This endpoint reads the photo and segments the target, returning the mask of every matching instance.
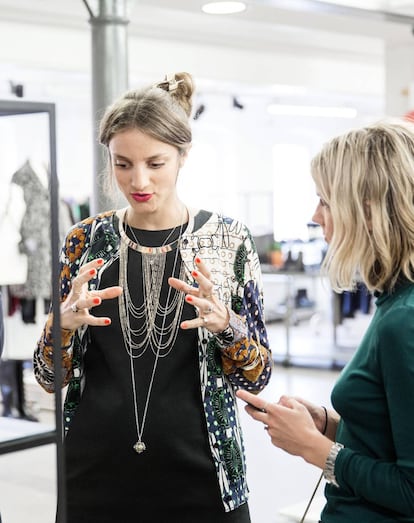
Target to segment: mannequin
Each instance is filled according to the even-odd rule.
[[[51,291],[50,275],[51,259],[51,252],[49,236],[48,232],[50,228],[50,206],[48,189],[43,184],[31,165],[31,161],[27,160],[12,176],[11,182],[22,188],[26,207],[20,228],[21,240],[21,250],[28,256],[28,271],[26,283],[20,286],[13,286],[12,293],[15,297],[28,299],[45,298],[49,299]]]
[[[50,227],[49,196],[47,185],[47,175],[46,164],[29,158],[13,175],[11,179],[12,190],[16,193],[16,189],[20,190],[24,201],[24,210],[20,223],[19,231],[20,235],[19,250],[27,256],[27,270],[25,282],[17,282],[9,281],[9,289],[12,296],[19,298],[23,323],[36,324],[36,301],[41,298],[48,304],[50,299],[51,287],[51,251],[48,231]],[[25,354],[26,345],[31,346],[30,341],[25,336],[21,342],[16,331],[11,343],[8,342],[7,359],[0,364],[0,383],[3,401],[3,416],[10,417],[17,417],[35,421],[35,417],[27,411],[25,398],[23,374],[25,362],[31,358],[30,353]],[[34,170],[34,164],[41,175]],[[6,272],[13,266],[12,261]]]

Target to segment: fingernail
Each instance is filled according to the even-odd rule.
[[[187,329],[187,324],[188,323],[184,322],[181,324],[181,328],[183,329]]]
[[[105,325],[109,325],[111,322],[111,320],[107,319],[105,319],[104,322]]]
[[[89,271],[90,276],[91,275],[95,275],[96,271],[97,270],[93,269]]]
[[[98,298],[94,298],[93,301],[94,304],[100,304],[100,299]]]
[[[198,278],[198,273],[196,271],[192,271],[192,276],[196,278],[197,276]]]
[[[104,260],[102,259],[98,259],[97,261],[98,265],[102,265],[104,262]]]
[[[201,260],[198,256],[197,258],[196,256],[195,261],[197,264],[201,263]]]
[[[191,302],[193,301],[193,297],[191,296],[186,296],[186,300],[187,302]]]

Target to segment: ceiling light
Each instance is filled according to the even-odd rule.
[[[207,3],[202,6],[202,12],[209,14],[232,14],[241,12],[245,10],[247,6],[245,2],[237,1],[220,1],[216,2],[211,2]]]
[[[267,109],[270,114],[275,115],[303,116],[316,117],[326,117],[349,118],[355,118],[357,115],[357,109],[350,107],[340,107],[318,106],[294,105],[270,104]]]

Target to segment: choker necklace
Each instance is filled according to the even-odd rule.
[[[184,209],[178,236],[172,243],[166,244],[178,227],[172,230],[162,245],[158,247],[145,247],[139,244],[131,228],[136,243],[128,237],[123,227],[121,217],[119,221],[119,228],[122,241],[119,252],[119,284],[124,290],[119,299],[119,315],[125,348],[130,360],[130,367],[134,404],[134,413],[138,440],[133,446],[134,450],[139,454],[146,450],[146,445],[142,439],[151,394],[158,362],[160,358],[168,356],[172,350],[178,334],[180,320],[184,302],[184,293],[177,291],[169,285],[165,305],[160,304],[160,298],[165,270],[167,254],[175,248],[172,276],[182,279],[184,275],[184,266],[179,260],[179,252],[178,245],[183,232]],[[134,359],[141,357],[146,351],[149,346],[155,357],[145,402],[141,424],[138,413],[138,401],[135,378],[134,365]],[[141,253],[141,258],[143,286],[143,302],[139,305],[134,304],[128,287],[128,248]],[[131,323],[132,318],[142,325],[136,329],[132,328]],[[156,324],[156,317],[161,318],[161,327]],[[173,318],[167,324],[167,316],[174,314]],[[176,274],[180,262],[179,273]]]
[[[135,242],[127,235],[122,222],[120,220],[119,225],[119,230],[121,238],[127,246],[133,250],[141,253],[142,254],[163,254],[169,252],[175,248],[178,244],[181,237],[182,233],[183,224],[180,225],[180,233],[177,239],[176,239],[169,244],[166,242],[172,237],[178,226],[172,229],[172,230],[165,240],[161,246],[151,247],[144,246],[139,243],[131,227],[127,225],[133,236],[134,236]],[[126,212],[124,218],[126,218]]]

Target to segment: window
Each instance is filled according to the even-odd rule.
[[[310,166],[311,154],[307,147],[297,144],[275,144],[272,149],[273,157],[273,217],[274,235],[276,239],[308,239],[307,225],[311,220],[315,207],[316,200],[313,196],[315,192],[314,184],[310,174]]]

